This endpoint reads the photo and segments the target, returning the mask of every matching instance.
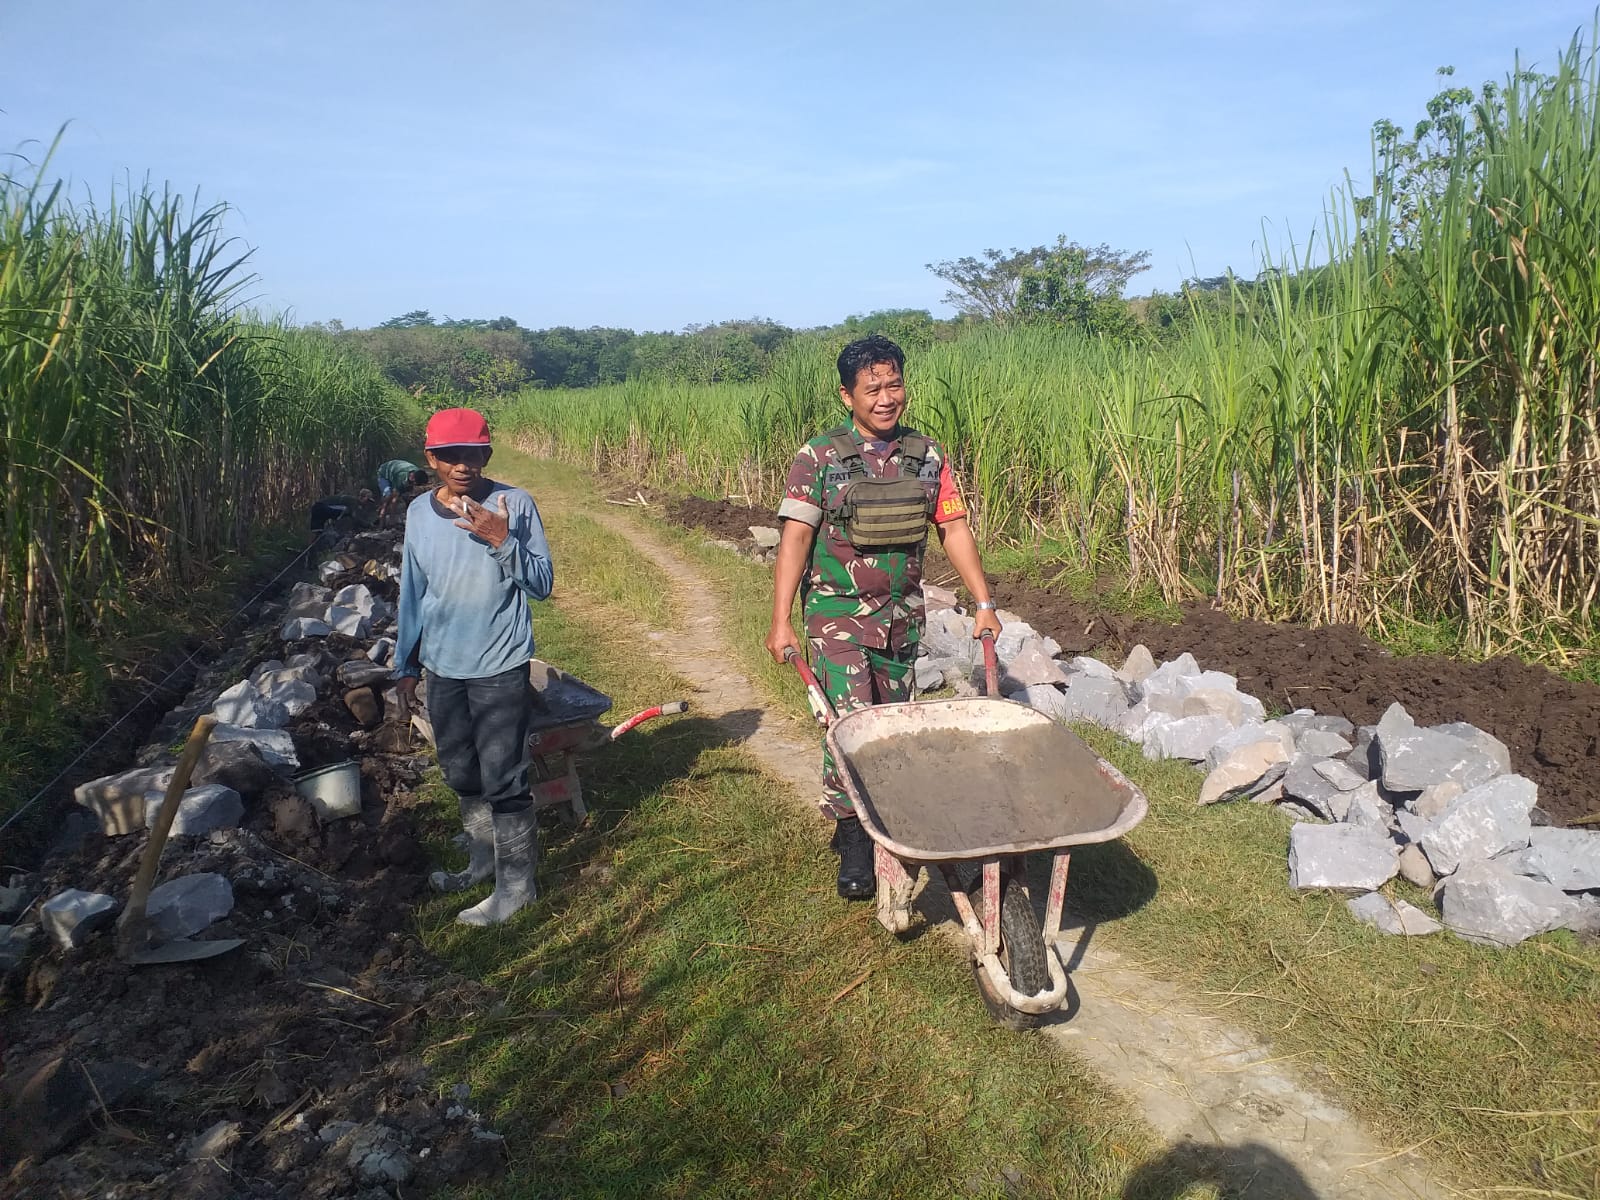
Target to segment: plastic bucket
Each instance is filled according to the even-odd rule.
[[[322,821],[327,822],[357,815],[361,808],[360,767],[354,760],[346,760],[301,775],[296,778],[296,791],[310,802]]]

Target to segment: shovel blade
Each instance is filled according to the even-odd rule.
[[[201,940],[180,939],[154,946],[127,950],[125,958],[134,965],[156,965],[208,959],[236,949],[244,944],[244,939],[229,939]]]

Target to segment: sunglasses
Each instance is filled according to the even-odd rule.
[[[452,465],[484,465],[488,460],[490,448],[479,446],[458,446],[454,447],[442,447],[428,452],[441,462]]]

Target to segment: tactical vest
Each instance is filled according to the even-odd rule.
[[[847,541],[856,549],[872,551],[923,543],[934,505],[919,477],[930,448],[929,438],[910,433],[901,438],[901,460],[898,478],[872,476],[861,451],[846,426],[829,434],[837,459],[849,472],[849,481],[843,486],[826,514],[830,521],[841,528]]]

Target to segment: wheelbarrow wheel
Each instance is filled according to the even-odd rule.
[[[1051,980],[1042,928],[1024,884],[1008,874],[1001,874],[1001,885],[999,958],[1017,993],[1033,995],[1050,988]],[[1025,1013],[1009,1005],[993,988],[981,964],[975,959],[972,966],[980,994],[992,1018],[1005,1027],[1019,1032],[1037,1027],[1042,1022],[1042,1014]],[[981,895],[982,875],[968,889],[977,896]]]

